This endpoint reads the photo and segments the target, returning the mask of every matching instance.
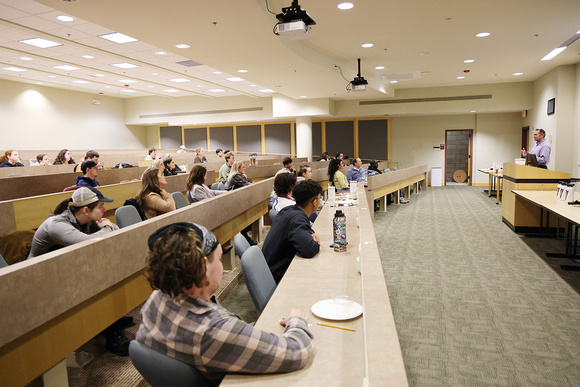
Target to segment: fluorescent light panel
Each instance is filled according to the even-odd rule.
[[[48,48],[52,47],[61,46],[62,44],[40,38],[31,38],[33,39],[28,39],[22,40],[19,42],[31,45],[36,47],[43,48]]]
[[[174,79],[170,79],[168,80],[174,82],[178,83],[189,82],[191,81],[189,79],[181,78],[175,78]]]
[[[24,69],[15,67],[10,66],[12,67],[5,67],[1,69],[15,72],[23,72],[28,70]]]
[[[115,33],[100,35],[98,37],[117,43],[121,44],[138,41],[137,40],[137,39],[131,37],[120,33],[119,32],[115,32]]]
[[[233,77],[229,78],[226,78],[226,80],[233,82],[237,82],[244,81],[244,79],[239,77]]]
[[[541,59],[541,61],[545,61],[553,59],[556,56],[566,49],[566,47],[558,47],[553,50],[548,54]]]
[[[69,65],[60,65],[58,66],[53,66],[53,68],[59,69],[63,70],[68,71],[78,70],[80,68]]]
[[[122,63],[110,64],[113,66],[125,69],[136,68],[141,66],[136,65],[126,62]]]

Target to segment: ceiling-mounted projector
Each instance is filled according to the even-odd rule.
[[[360,63],[360,58],[358,58],[358,73],[354,80],[349,83],[350,87],[350,90],[355,91],[366,91],[366,86],[368,83],[365,78],[361,76]]]
[[[298,0],[293,0],[291,7],[282,8],[282,13],[275,15],[279,22],[274,28],[274,33],[291,40],[295,40],[308,39],[312,36],[311,25],[315,25],[316,23],[308,13],[298,4]]]

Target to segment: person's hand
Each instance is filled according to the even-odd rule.
[[[320,245],[320,243],[319,236],[317,234],[313,233],[312,234],[311,233],[312,237],[314,240],[315,241]]]
[[[98,224],[99,228],[104,228],[102,227],[108,226],[112,228],[113,228],[113,224],[112,223],[109,219],[103,218],[101,220],[97,222],[97,226]]]
[[[286,320],[287,322],[290,318],[295,316],[300,317],[306,321],[307,321],[307,318],[305,314],[299,309],[291,309],[288,314],[286,318],[284,318],[279,321],[280,325],[285,326],[286,326]]]
[[[522,148],[521,152],[521,156],[524,157],[528,156],[527,155],[527,153],[525,149],[525,148]]]

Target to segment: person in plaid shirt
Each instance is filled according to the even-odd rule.
[[[285,321],[285,332],[281,335],[272,334],[255,328],[214,302],[210,298],[221,282],[223,270],[222,259],[222,248],[214,234],[203,226],[187,222],[180,222],[164,226],[151,235],[148,240],[149,248],[147,276],[154,291],[141,310],[142,322],[136,336],[136,340],[162,353],[192,365],[217,386],[228,372],[253,373],[273,373],[290,372],[303,368],[314,355],[313,337],[309,330],[304,313],[297,309],[291,309]]]

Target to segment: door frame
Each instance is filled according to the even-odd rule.
[[[447,182],[446,178],[447,166],[447,152],[448,148],[447,139],[447,132],[469,132],[468,160],[468,168],[467,175],[468,173],[467,181],[469,186],[472,186],[472,181],[473,175],[472,171],[473,167],[473,135],[474,129],[445,129],[445,156],[444,186]]]

